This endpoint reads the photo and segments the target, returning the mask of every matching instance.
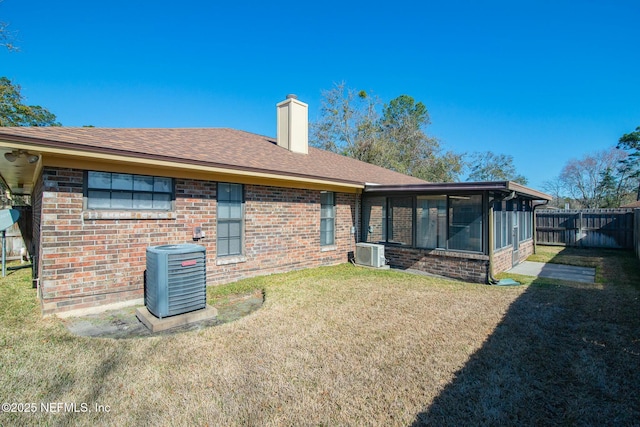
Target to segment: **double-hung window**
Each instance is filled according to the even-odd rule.
[[[242,244],[244,211],[243,206],[243,184],[218,183],[217,188],[217,257],[224,256],[241,255],[243,250]]]
[[[87,186],[87,209],[150,210],[172,210],[173,182],[172,178],[129,174],[105,172],[88,171],[86,180]]]
[[[321,245],[325,246],[328,245],[333,245],[335,242],[335,194],[332,192],[321,192],[321,214],[320,237]]]

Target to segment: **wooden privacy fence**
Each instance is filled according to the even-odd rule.
[[[16,206],[18,207],[12,207],[20,212],[20,216],[17,222],[7,229],[6,230],[6,254],[8,260],[17,259],[21,259],[21,251],[24,247],[28,252],[31,248],[32,234],[32,211],[30,206]]]
[[[636,254],[639,259],[640,257],[640,208],[634,210],[634,245]]]
[[[541,244],[588,247],[635,249],[634,237],[634,209],[624,209],[596,209],[574,210],[536,210],[536,233],[537,243]]]

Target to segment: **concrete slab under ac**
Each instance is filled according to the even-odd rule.
[[[207,305],[204,309],[164,318],[158,318],[151,314],[146,307],[141,307],[136,310],[136,317],[153,333],[159,332],[178,327],[184,326],[198,322],[208,321],[216,318],[218,314],[217,308]]]
[[[595,283],[595,268],[574,266],[558,264],[524,261],[506,272],[528,276],[540,277],[579,282],[590,283]]]
[[[70,332],[78,336],[123,339],[170,335],[194,330],[198,330],[234,321],[252,313],[260,308],[264,301],[264,295],[261,289],[243,294],[239,294],[230,296],[216,304],[217,316],[206,320],[201,320],[161,331],[152,332],[136,315],[136,311],[145,307],[132,306],[75,317],[68,317],[60,319]]]

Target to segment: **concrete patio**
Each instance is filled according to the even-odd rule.
[[[572,281],[588,283],[595,283],[595,268],[584,267],[547,263],[524,261],[506,272],[528,276],[548,278]]]

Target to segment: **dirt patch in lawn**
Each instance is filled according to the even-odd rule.
[[[134,306],[79,317],[65,318],[63,322],[68,330],[79,336],[124,339],[129,338],[140,338],[154,336],[171,335],[187,331],[198,330],[234,321],[255,311],[261,307],[264,301],[264,295],[262,290],[256,290],[252,292],[230,295],[212,304],[218,309],[218,316],[213,319],[178,327],[165,331],[153,333],[137,318],[135,312],[138,307]]]

